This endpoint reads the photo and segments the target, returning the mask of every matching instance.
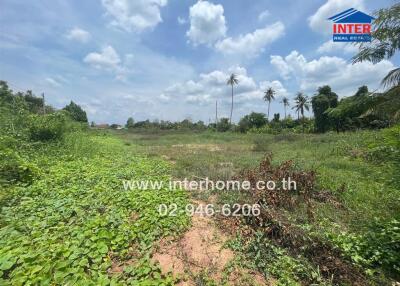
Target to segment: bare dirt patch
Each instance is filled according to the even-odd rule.
[[[192,226],[182,237],[177,240],[171,239],[165,239],[161,241],[159,246],[153,256],[153,261],[159,263],[163,273],[171,272],[174,276],[182,279],[178,285],[203,285],[204,281],[215,281],[217,284],[228,283],[224,285],[269,285],[265,280],[262,275],[243,269],[236,269],[231,273],[224,276],[224,271],[229,262],[233,260],[235,255],[231,250],[224,248],[224,244],[228,238],[215,224],[211,217],[195,215],[192,218]],[[246,284],[238,283],[242,280]]]
[[[200,150],[206,150],[211,152],[215,152],[223,150],[222,149],[220,145],[212,144],[175,144],[177,145],[172,145],[173,148],[185,148],[189,150],[195,150],[193,151]]]

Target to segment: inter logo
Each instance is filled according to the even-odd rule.
[[[333,42],[371,42],[371,21],[375,18],[353,8],[344,11],[329,18],[329,20],[333,20]]]

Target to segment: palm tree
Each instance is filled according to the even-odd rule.
[[[399,30],[400,32],[400,3],[397,3],[390,7],[378,10],[373,15],[377,18],[373,21],[372,36],[372,42],[359,44],[359,53],[353,57],[353,63],[365,61],[369,61],[375,64],[383,60],[392,58],[397,53],[400,51]],[[389,72],[381,81],[382,85],[388,90],[381,94],[376,94],[378,101],[368,112],[376,113],[379,109],[379,113],[385,113],[392,121],[398,121],[400,117],[400,102],[398,94],[400,93],[400,67],[396,67]]]
[[[287,118],[286,113],[286,109],[289,105],[290,107],[289,101],[287,97],[283,97],[282,101],[280,102],[283,103],[284,107],[285,116],[285,120]]]
[[[297,112],[301,114],[303,119],[304,119],[304,109],[309,110],[309,101],[308,96],[304,95],[302,92],[298,92],[295,98],[295,105],[293,108],[294,110],[295,108]]]
[[[274,95],[276,92],[272,89],[274,88],[270,87],[264,92],[264,96],[263,99],[268,102],[268,112],[267,117],[269,120],[270,109],[270,105],[271,101],[275,99]]]
[[[400,3],[397,3],[388,8],[381,9],[374,13],[377,18],[373,21],[372,38],[373,38],[372,42],[366,42],[359,45],[359,53],[353,57],[353,63],[365,61],[369,61],[373,63],[377,63],[385,59],[392,58],[396,52],[400,50],[399,32],[400,30]],[[398,67],[389,72],[382,80],[382,85],[390,89],[391,87],[400,86],[400,68]]]
[[[229,123],[231,124],[232,117],[233,111],[233,87],[234,85],[239,83],[239,81],[234,73],[232,73],[227,81],[227,85],[231,85],[232,90],[231,95],[231,110]]]
[[[299,112],[302,116],[303,122],[303,133],[304,131],[304,109],[309,110],[309,101],[308,97],[301,92],[298,92],[295,98],[295,105],[293,108],[294,110],[295,108],[298,114],[298,119],[299,117]]]

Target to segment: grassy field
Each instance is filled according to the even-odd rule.
[[[374,160],[371,156],[371,146],[379,145],[383,135],[378,131],[362,131],[342,134],[330,133],[320,135],[306,134],[288,134],[272,135],[204,132],[200,133],[186,132],[156,132],[134,133],[123,131],[115,131],[116,135],[123,139],[125,144],[150,157],[162,158],[170,163],[173,177],[181,179],[185,178],[192,179],[207,177],[214,180],[228,180],[241,171],[257,167],[266,154],[271,153],[273,157],[273,164],[278,165],[287,160],[293,160],[295,170],[316,171],[316,191],[330,191],[343,206],[339,208],[327,203],[316,202],[314,206],[315,218],[312,222],[306,219],[306,210],[304,204],[300,204],[288,214],[293,224],[327,241],[343,251],[349,260],[363,268],[371,283],[377,285],[390,284],[386,277],[396,277],[396,266],[389,262],[393,268],[386,271],[360,254],[364,246],[364,236],[372,231],[380,232],[383,224],[399,216],[400,210],[396,164],[390,161]],[[248,264],[261,271],[267,276],[278,277],[278,285],[295,285],[307,283],[326,284],[337,284],[319,274],[319,267],[324,267],[306,260],[303,254],[296,256],[290,253],[290,249],[274,245],[264,250],[263,255],[268,258],[273,252],[276,258],[256,263],[249,249],[255,238],[251,242],[245,245],[238,242],[241,238],[232,243],[246,256],[246,251],[249,258]],[[249,198],[248,194],[213,190],[206,192],[192,192],[192,198],[222,205],[226,203],[245,203]],[[398,221],[394,220],[395,226],[389,226],[398,229]],[[296,272],[303,265],[311,265]],[[269,245],[268,241],[263,240],[262,245]],[[307,278],[304,283],[303,276],[320,278]],[[374,231],[374,223],[380,226]],[[271,268],[276,271],[262,271]],[[398,239],[388,244],[398,243]],[[374,249],[373,244],[366,247]]]
[[[375,217],[389,218],[399,213],[399,201],[395,184],[390,184],[394,170],[391,164],[384,162],[380,163],[366,161],[364,157],[368,144],[379,140],[379,133],[371,131],[340,134],[332,133],[320,135],[285,134],[279,135],[246,134],[230,133],[215,133],[211,132],[195,133],[139,133],[116,132],[126,143],[138,147],[138,151],[147,155],[165,159],[170,162],[173,176],[180,179],[197,177],[226,180],[243,169],[256,167],[265,154],[271,152],[273,156],[273,163],[278,164],[288,160],[293,160],[297,168],[304,170],[316,170],[319,188],[335,191],[345,185],[344,200],[351,212],[346,214],[346,220],[356,226]],[[344,217],[336,218],[339,214],[335,211],[330,218],[340,222]],[[324,212],[324,218],[328,213]]]
[[[217,235],[226,237],[223,247],[232,251],[233,259],[219,271],[223,279],[218,282],[203,269],[191,278],[194,285],[250,285],[257,280],[274,285],[390,285],[393,279],[398,279],[398,222],[399,210],[398,180],[395,161],[377,159],[384,149],[373,152],[375,144],[381,146],[382,132],[368,131],[355,133],[314,135],[292,134],[273,135],[205,132],[164,132],[92,131],[71,129],[59,141],[31,142],[2,135],[3,167],[11,171],[16,165],[20,173],[29,175],[2,187],[0,194],[0,285],[180,285],[186,278],[164,271],[154,257],[167,239],[184,237],[190,246],[201,242],[195,238],[212,224],[204,226],[198,218],[188,216],[182,211],[188,203],[195,201],[211,202],[217,205],[253,202],[256,196],[248,193],[210,190],[206,192],[186,192],[181,189],[172,191],[164,188],[158,191],[133,189],[124,191],[122,181],[129,179],[163,180],[209,178],[213,180],[228,180],[242,171],[255,169],[267,154],[273,153],[273,168],[288,160],[293,160],[293,171],[306,176],[311,169],[316,172],[315,193],[329,191],[342,206],[338,207],[326,202],[314,201],[314,220],[309,219],[306,204],[302,200],[293,208],[277,208],[265,229],[257,228],[244,218],[238,220],[226,219],[216,216],[209,219],[219,227]],[[161,204],[177,204],[180,212],[174,217],[160,215],[157,208]],[[266,236],[267,229],[280,225],[286,236],[278,238]],[[245,269],[241,279],[227,279],[237,269]],[[334,256],[342,257],[333,266],[320,260]],[[358,282],[349,282],[354,271],[363,276]],[[197,225],[202,226],[199,233],[192,230]],[[329,276],[337,268],[343,272]]]

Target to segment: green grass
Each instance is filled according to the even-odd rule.
[[[136,285],[173,285],[172,277],[162,275],[160,269],[149,260],[154,243],[164,236],[177,235],[189,225],[189,218],[181,213],[174,217],[160,217],[157,208],[160,203],[175,203],[183,207],[187,202],[187,194],[181,190],[172,191],[164,189],[157,191],[124,190],[121,181],[125,179],[145,178],[157,180],[168,180],[170,171],[168,164],[158,159],[151,159],[137,153],[134,148],[128,148],[118,139],[112,137],[83,134],[75,134],[64,143],[52,143],[35,147],[34,160],[42,169],[40,177],[30,186],[19,185],[2,190],[3,194],[0,203],[0,284],[24,285]],[[109,272],[113,265],[121,265],[123,272],[114,274]]]
[[[176,133],[140,134],[123,131],[118,134],[124,141],[137,147],[140,152],[165,159],[172,164],[172,175],[177,178],[209,177],[211,179],[227,179],[242,169],[255,167],[267,151],[273,153],[273,161],[277,164],[287,160],[293,160],[297,168],[304,170],[315,170],[317,174],[317,181],[320,189],[327,189],[334,192],[344,185],[345,191],[342,196],[345,204],[351,212],[345,215],[347,222],[356,227],[377,217],[385,219],[398,215],[400,211],[398,193],[395,186],[388,184],[392,179],[392,163],[377,164],[366,161],[362,157],[367,142],[374,142],[378,132],[374,131],[366,131],[341,134],[329,133],[320,135],[306,134],[291,134],[269,135],[207,132],[199,133]],[[340,223],[343,215],[334,210],[330,214],[321,208],[322,215]]]
[[[287,251],[270,243],[268,239],[264,238],[262,232],[257,232],[249,242],[246,242],[242,237],[238,236],[228,241],[227,246],[241,255],[234,260],[234,263],[256,270],[263,274],[266,277],[276,279],[276,285],[283,286],[298,286],[306,284],[309,285],[333,285],[329,280],[323,278],[318,269],[309,263],[305,258],[300,256],[294,257],[290,256]]]
[[[400,209],[396,171],[396,163],[390,160],[370,161],[370,145],[379,146],[382,139],[382,131],[361,131],[344,133],[308,134],[284,134],[272,135],[205,132],[201,133],[180,132],[134,133],[120,131],[115,133],[128,145],[137,148],[138,152],[169,161],[175,178],[209,178],[213,180],[228,180],[241,170],[256,167],[266,153],[273,153],[273,164],[278,164],[291,159],[298,170],[315,170],[317,177],[317,190],[328,190],[337,195],[345,208],[334,207],[328,203],[315,203],[315,222],[307,222],[305,210],[301,205],[287,214],[293,222],[338,246],[349,259],[363,267],[368,275],[380,275],[379,285],[385,281],[376,263],[363,263],[367,261],[378,261],[380,256],[364,260],[359,258],[362,252],[369,257],[373,257],[373,249],[379,247],[380,238],[368,238],[369,242],[363,241],[363,237],[368,237],[374,227],[370,226],[375,222],[380,222],[384,225],[395,218],[399,219]],[[262,259],[258,263],[266,262],[266,269],[275,269],[271,274],[283,285],[296,284],[300,280],[296,275],[304,275],[319,280],[318,266],[301,267],[305,262],[287,254],[286,250],[272,247],[265,249],[272,255],[277,255],[275,261]],[[195,192],[192,197],[204,200],[211,199],[215,204],[234,203],[246,203],[248,194],[233,192],[212,190],[205,192]],[[396,256],[394,248],[389,241],[383,248],[387,254]],[[395,233],[399,231],[392,227],[383,227],[380,232]],[[386,273],[390,276],[398,276],[396,265]],[[396,233],[384,239],[396,240]],[[354,245],[358,250],[353,249],[349,246]],[[300,269],[298,274],[292,269]],[[325,279],[322,283],[330,284]],[[344,186],[344,192],[340,191]]]
[[[373,131],[339,134],[330,133],[321,135],[285,134],[271,135],[205,132],[199,133],[183,132],[131,133],[125,131],[99,132],[68,132],[61,141],[34,143],[20,140],[16,150],[22,162],[27,162],[38,170],[31,186],[21,183],[3,187],[0,192],[0,284],[67,285],[174,285],[171,275],[163,275],[157,265],[151,262],[153,247],[161,237],[181,234],[191,223],[186,215],[179,213],[177,217],[160,217],[157,209],[158,205],[176,203],[182,210],[189,201],[188,194],[181,190],[140,191],[136,190],[125,191],[121,183],[125,179],[169,180],[171,176],[178,179],[209,178],[213,180],[228,180],[241,170],[256,167],[267,152],[272,152],[274,165],[291,159],[299,170],[315,170],[317,174],[317,190],[327,189],[335,192],[344,185],[346,191],[336,193],[347,208],[338,209],[322,202],[316,206],[316,222],[306,222],[302,227],[323,236],[347,251],[354,261],[367,261],[359,258],[359,253],[348,246],[367,247],[364,237],[376,244],[386,238],[386,230],[396,232],[392,223],[386,228],[376,227],[380,234],[376,236],[367,236],[371,221],[386,221],[399,217],[400,207],[394,164],[388,161],[374,162],[367,160],[368,145],[379,142],[381,133]],[[300,283],[305,278],[330,284],[319,276],[318,267],[307,262],[304,257],[292,257],[288,251],[273,245],[265,245],[257,255],[257,240],[246,257],[254,267],[266,275],[275,277],[283,285]],[[213,199],[216,204],[246,203],[248,194],[214,190],[193,195],[203,200]],[[295,223],[304,222],[304,210],[300,207],[289,214]],[[116,273],[111,271],[117,264],[123,270]]]

